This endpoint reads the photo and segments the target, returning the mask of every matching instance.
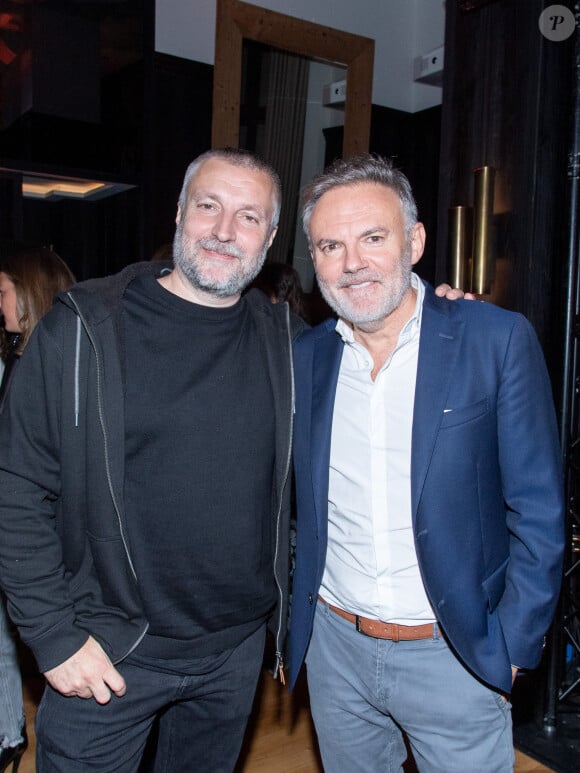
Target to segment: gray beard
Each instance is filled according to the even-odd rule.
[[[323,298],[337,315],[344,320],[371,333],[380,327],[383,321],[399,306],[411,284],[412,262],[409,247],[401,257],[401,262],[398,276],[387,285],[382,284],[385,291],[381,301],[369,308],[358,308],[353,304],[336,296],[335,292],[342,287],[347,286],[348,282],[338,283],[337,288],[331,288],[329,284],[317,277],[318,284]],[[373,276],[369,275],[369,280],[373,280]]]
[[[268,249],[266,241],[254,262],[242,251],[233,245],[225,245],[215,239],[206,238],[193,242],[184,236],[182,225],[178,223],[173,243],[173,253],[174,263],[193,288],[210,294],[216,297],[225,298],[237,296],[249,285],[258,274],[264,263]],[[206,275],[203,266],[203,261],[200,257],[201,246],[223,254],[233,256],[238,259],[236,267],[228,277],[219,280]]]

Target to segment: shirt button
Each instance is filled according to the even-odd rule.
[[[308,596],[308,600],[311,605],[313,604],[313,597],[312,593],[309,593]]]

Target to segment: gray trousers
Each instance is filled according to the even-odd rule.
[[[306,660],[311,707],[325,770],[329,773],[399,773],[407,756],[403,733],[407,736],[417,767],[421,773],[511,773],[514,765],[514,756],[510,702],[474,678],[461,664],[435,629],[433,638],[416,641],[390,641],[372,638],[356,631],[355,626],[330,610],[326,604],[318,602],[314,629]]]

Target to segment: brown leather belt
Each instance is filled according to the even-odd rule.
[[[356,626],[356,630],[370,637],[389,640],[396,642],[401,641],[410,641],[434,638],[437,634],[438,628],[437,624],[432,623],[421,625],[409,626],[392,623],[387,623],[374,619],[370,619],[347,612],[327,602],[318,594],[318,599],[322,602],[327,605],[330,610],[344,619],[352,623]]]

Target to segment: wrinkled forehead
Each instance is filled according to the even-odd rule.
[[[309,225],[309,230],[311,235],[321,227],[332,229],[333,225],[353,223],[368,219],[372,220],[375,224],[402,225],[404,221],[404,214],[401,201],[396,191],[387,186],[372,182],[357,182],[349,184],[334,186],[323,193],[313,207]]]
[[[268,211],[270,215],[274,211],[277,194],[273,180],[268,173],[258,168],[235,163],[219,158],[212,158],[205,160],[189,181],[187,196],[188,203],[193,195],[203,194],[212,195],[216,197],[229,197],[246,205],[259,207]]]

